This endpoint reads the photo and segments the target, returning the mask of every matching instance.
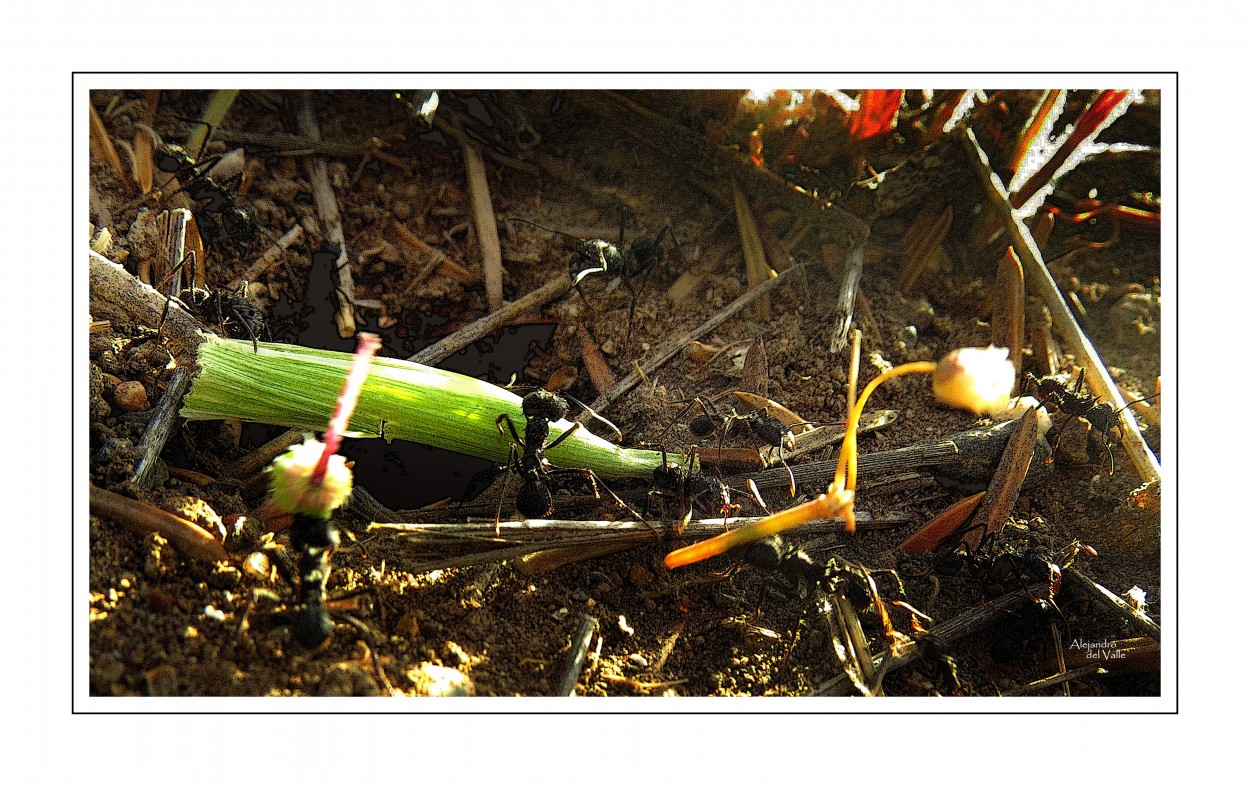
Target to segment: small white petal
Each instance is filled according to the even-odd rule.
[[[984,349],[976,348],[964,348],[951,352],[939,361],[933,375],[933,391],[938,400],[948,405],[969,410],[978,414],[1000,411],[1007,408],[1015,382],[1015,368],[1007,358],[1009,349],[990,346]]]

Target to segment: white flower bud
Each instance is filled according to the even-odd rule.
[[[324,517],[343,504],[350,495],[352,487],[352,471],[346,465],[346,459],[338,453],[330,457],[325,477],[320,485],[314,486],[310,481],[312,473],[325,447],[324,443],[311,438],[293,446],[275,459],[269,467],[273,501],[281,510]]]
[[[1000,411],[1007,408],[1016,379],[1014,366],[1008,359],[1009,349],[991,346],[985,349],[975,348],[964,348],[951,352],[939,361],[933,375],[933,389],[935,397],[943,403],[982,414]]]

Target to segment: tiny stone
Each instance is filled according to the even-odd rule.
[[[160,613],[168,613],[174,609],[174,599],[167,591],[159,587],[154,587],[146,593],[146,604],[154,611]]]
[[[381,692],[373,678],[369,673],[359,667],[349,663],[338,663],[332,665],[322,676],[318,682],[316,691],[318,696],[379,696]]]
[[[133,380],[119,383],[113,390],[114,401],[120,409],[131,412],[146,410],[149,406],[148,396],[142,384]]]
[[[649,661],[644,656],[639,653],[631,653],[628,657],[629,662],[639,668],[645,668],[649,665]]]
[[[630,582],[635,586],[644,589],[652,585],[654,581],[654,577],[644,566],[639,563],[635,563],[630,567],[629,578]]]
[[[149,696],[169,697],[177,695],[177,673],[173,666],[165,664],[145,672],[145,680]]]
[[[413,612],[409,612],[399,619],[394,630],[395,635],[406,638],[413,638],[419,635],[420,629],[419,623],[416,616]]]
[[[243,572],[250,577],[256,579],[267,579],[270,572],[270,561],[267,555],[262,552],[254,552],[247,557],[243,564]]]
[[[445,647],[449,655],[448,659],[460,666],[467,665],[470,661],[470,656],[455,642],[451,641],[447,641]]]
[[[453,669],[428,663],[407,672],[407,676],[415,685],[419,694],[429,696],[471,696],[475,694],[475,687],[468,677]]]
[[[91,689],[97,694],[108,694],[113,686],[120,681],[125,672],[125,664],[114,655],[106,653],[95,659],[91,665],[90,674]]]
[[[242,578],[242,574],[240,570],[234,566],[223,563],[220,563],[210,576],[210,582],[213,587],[219,589],[230,589],[238,586]]]

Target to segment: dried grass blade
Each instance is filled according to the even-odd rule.
[[[1010,241],[1016,249],[1025,270],[1026,281],[1031,291],[1040,296],[1050,310],[1059,334],[1067,349],[1075,355],[1077,364],[1087,369],[1086,381],[1094,393],[1119,409],[1126,405],[1096,350],[1077,322],[1043,260],[1042,254],[1020,218],[1012,207],[1000,180],[990,167],[988,158],[971,129],[965,129],[964,141],[971,165],[986,193],[991,208],[1006,227]],[[1124,437],[1122,444],[1144,482],[1158,481],[1161,472],[1158,459],[1146,444],[1135,422],[1122,416],[1120,424]]]
[[[1008,246],[998,264],[993,293],[993,302],[991,310],[991,341],[996,346],[1009,348],[1009,358],[1014,366],[1017,387],[1021,373],[1024,332],[1024,277],[1021,263],[1012,247]]]
[[[898,277],[898,284],[903,292],[908,292],[915,284],[921,274],[928,269],[942,251],[942,246],[950,230],[953,218],[953,207],[948,205],[939,215],[934,216],[926,212],[922,212],[909,229],[908,233],[913,239],[906,249],[907,260]]]
[[[132,190],[132,182],[128,177],[115,147],[101,118],[93,105],[89,103],[90,135],[95,151],[113,171],[119,183],[128,191]]]
[[[148,194],[151,190],[153,182],[153,156],[155,144],[151,129],[143,126],[138,126],[135,133],[133,149],[134,155],[133,163],[135,180],[142,194]]]
[[[752,288],[771,278],[775,278],[777,274],[769,265],[753,212],[737,182],[731,180],[734,204],[745,263],[748,285]],[[770,298],[766,295],[759,298],[754,305],[754,313],[759,320],[768,320],[771,316]]]
[[[599,346],[584,324],[579,322],[577,326],[577,334],[584,366],[598,395],[603,396],[610,390],[617,381]]]
[[[90,489],[90,509],[93,514],[113,520],[141,533],[157,533],[171,542],[186,556],[210,563],[230,559],[223,546],[208,532],[194,523],[174,515],[152,505],[92,485]]]
[[[936,515],[919,530],[905,540],[897,547],[900,552],[907,554],[920,554],[929,552],[966,523],[987,493],[983,491],[957,501]]]
[[[1008,441],[999,464],[982,501],[970,522],[968,532],[964,537],[964,542],[972,549],[979,548],[988,536],[1002,529],[1014,508],[1033,457],[1039,429],[1039,415],[1035,408],[1029,410],[1022,416]]]
[[[1122,113],[1129,94],[1128,90],[1104,90],[1095,98],[1078,119],[1072,131],[1064,140],[1051,158],[1046,161],[1020,188],[1011,195],[1011,205],[1019,210],[1039,191],[1050,183],[1058,171],[1082,143],[1093,136]]]
[[[1031,149],[1035,147],[1035,140],[1053,125],[1063,106],[1062,100],[1066,95],[1066,90],[1048,90],[1043,95],[1034,109],[1034,113],[1028,125],[1021,133],[1017,141],[1017,145],[1009,159],[1004,176],[1008,183],[1012,180]]]

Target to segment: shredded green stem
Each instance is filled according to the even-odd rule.
[[[349,435],[411,441],[503,463],[508,460],[511,437],[501,435],[495,420],[505,413],[523,435],[525,422],[520,397],[503,388],[466,376],[402,360],[375,357],[348,426]],[[353,355],[262,341],[254,352],[252,342],[209,337],[200,347],[197,360],[201,369],[187,396],[181,414],[189,420],[235,419],[317,431],[326,429]],[[546,455],[556,466],[589,469],[605,477],[648,477],[661,463],[660,452],[622,448],[581,428]],[[567,420],[552,424],[551,440],[573,426]]]

